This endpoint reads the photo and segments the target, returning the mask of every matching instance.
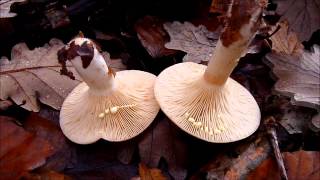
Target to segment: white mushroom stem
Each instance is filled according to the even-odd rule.
[[[224,85],[230,75],[237,64],[241,56],[245,54],[247,49],[257,30],[260,23],[260,18],[262,11],[262,7],[257,8],[250,14],[251,16],[247,23],[242,24],[240,27],[232,27],[233,29],[227,26],[224,30],[222,34],[226,33],[228,36],[221,36],[213,53],[212,59],[210,60],[207,68],[204,75],[205,80],[210,83],[215,85],[220,86]],[[239,36],[230,44],[225,45],[224,41],[228,38],[232,39],[234,37],[227,37],[230,36]],[[237,15],[245,17],[246,13]],[[238,18],[238,21],[241,20],[241,18]],[[233,33],[228,33],[228,31],[231,32]]]
[[[89,87],[89,92],[94,95],[108,95],[112,93],[114,91],[115,87],[114,78],[113,74],[109,72],[110,70],[107,65],[104,58],[100,52],[99,52],[95,46],[94,47],[94,55],[88,67],[84,68],[83,63],[80,56],[75,57],[71,62],[76,70],[79,74],[83,80]],[[75,44],[80,46],[86,41],[92,43],[89,39],[83,38],[76,38],[75,40]]]

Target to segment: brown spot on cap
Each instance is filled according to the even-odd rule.
[[[72,79],[74,79],[72,72],[68,71],[66,67],[66,61],[69,60],[69,61],[74,59],[75,57],[80,56],[82,63],[83,68],[87,68],[90,64],[93,58],[94,54],[94,47],[93,43],[85,41],[86,42],[83,42],[81,46],[75,44],[75,40],[70,43],[68,50],[66,47],[64,47],[58,51],[58,60],[61,65],[62,65],[62,69],[60,70],[61,74],[69,76]]]

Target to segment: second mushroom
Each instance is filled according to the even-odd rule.
[[[228,21],[213,52],[212,58],[207,66],[202,65],[190,62],[177,64],[166,69],[158,76],[155,87],[155,95],[163,111],[175,124],[188,133],[196,137],[209,142],[223,143],[236,141],[247,137],[253,133],[258,128],[260,121],[260,110],[255,100],[248,90],[229,77],[241,57],[246,51],[249,44],[260,26],[262,11],[265,5],[264,1],[234,0],[228,12]]]

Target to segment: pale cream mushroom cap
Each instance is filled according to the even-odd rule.
[[[101,138],[110,141],[122,141],[130,139],[138,135],[148,127],[156,116],[159,110],[159,106],[154,97],[153,87],[156,76],[146,72],[131,70],[121,71],[116,74],[115,81],[116,89],[112,94],[105,96],[97,96],[90,94],[88,86],[83,82],[76,87],[64,101],[60,114],[60,125],[64,134],[72,141],[79,144],[87,144],[95,142]],[[113,113],[109,112],[104,114],[104,117],[99,117],[100,114],[113,108],[117,108],[117,112]],[[121,108],[121,106],[130,106],[126,107]]]
[[[236,141],[247,137],[254,133],[258,127],[260,122],[260,110],[255,100],[247,90],[237,82],[229,78],[224,86],[216,86],[205,81],[203,75],[207,66],[189,62],[177,64],[166,69],[157,77],[155,88],[155,95],[164,113],[179,127],[186,132],[200,139],[210,142],[223,143]]]

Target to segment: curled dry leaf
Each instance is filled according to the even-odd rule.
[[[0,177],[4,179],[18,179],[26,175],[30,171],[41,166],[46,162],[46,158],[50,156],[53,152],[54,148],[49,144],[49,142],[36,135],[26,131],[21,127],[17,126],[12,118],[2,116],[0,119]]]
[[[316,180],[320,179],[320,153],[313,151],[298,151],[292,153],[288,152],[282,153],[284,159],[284,163],[288,174],[288,179],[293,180],[300,180],[305,179],[312,180]],[[277,166],[276,162],[273,158],[269,158],[262,162],[256,169],[251,172],[247,178],[249,180],[261,179],[262,178],[268,180],[268,179],[277,180],[281,180],[280,175]]]
[[[305,41],[303,40],[308,40],[314,31],[318,29],[320,26],[320,1],[318,0],[303,0],[305,1],[299,0],[273,0],[273,2],[277,4],[277,7],[276,12],[281,16],[281,20],[285,20],[286,19],[288,20],[290,25],[290,29],[297,33],[300,40]]]
[[[139,166],[139,175],[141,180],[165,180],[167,179],[162,173],[160,169],[154,168],[150,169],[145,165],[140,163]]]
[[[14,13],[10,12],[10,8],[13,3],[18,2],[22,2],[26,0],[0,0],[0,18],[8,18],[16,16],[16,13]]]
[[[186,62],[190,61],[200,63],[203,61],[209,61],[209,60],[213,53],[212,49],[215,47],[219,37],[219,32],[212,32],[208,31],[206,27],[202,25],[196,26],[189,22],[182,23],[178,22],[171,23],[165,23],[164,26],[165,30],[169,33],[170,37],[170,42],[166,43],[164,47],[171,49],[182,50],[188,54],[182,60]]]
[[[181,139],[177,136],[176,132],[168,121],[170,119],[164,118],[150,129],[147,132],[139,144],[139,153],[141,158],[141,162],[145,164],[150,167],[157,167],[161,158],[164,158],[168,164],[168,169],[170,174],[176,179],[185,179],[187,172],[185,168],[187,157],[186,146]]]
[[[167,33],[162,26],[163,22],[159,19],[155,17],[149,16],[145,16],[145,17],[137,21],[137,22],[134,27],[138,37],[141,43],[146,49],[150,55],[154,58],[160,58],[160,57],[174,54],[176,51],[171,49],[167,49],[164,44],[169,41],[169,37]]]
[[[277,53],[283,53],[289,55],[295,55],[297,56],[301,54],[303,50],[303,46],[299,40],[296,34],[289,30],[289,26],[287,21],[283,21],[279,23],[280,28],[279,31],[270,38],[272,42],[272,50],[276,52]]]
[[[63,101],[69,93],[77,84],[81,82],[81,78],[77,74],[71,63],[67,62],[67,68],[75,75],[76,79],[72,81],[69,77],[60,75],[61,66],[58,62],[57,55],[57,51],[65,45],[60,40],[56,39],[52,39],[49,43],[41,47],[30,50],[24,42],[16,45],[12,48],[11,59],[10,61],[5,57],[0,58],[0,99],[6,100],[6,99],[11,98],[15,103],[28,110],[38,112],[40,108],[37,100],[56,109],[60,109]],[[117,71],[122,70],[126,68],[119,59],[114,60],[106,58],[109,65]],[[103,54],[105,57],[109,57],[108,53],[104,52]]]
[[[176,21],[172,23],[164,23],[165,30],[169,33],[170,37],[170,42],[166,43],[164,47],[171,49],[180,50],[188,53],[184,56],[183,61],[185,62],[206,63],[211,59],[212,54],[220,35],[221,28],[217,28],[214,32],[209,31],[204,25],[194,26],[191,22],[187,22],[181,23]],[[253,54],[259,52],[262,46],[264,46],[264,40],[254,39],[248,49],[248,53]]]
[[[274,87],[276,91],[284,95],[288,96],[293,97],[293,101],[298,105],[319,109],[320,107],[320,50],[319,46],[314,45],[311,52],[305,50],[300,56],[289,55],[273,52],[266,55],[267,61],[272,64],[266,63],[273,67],[273,73],[278,79]]]

